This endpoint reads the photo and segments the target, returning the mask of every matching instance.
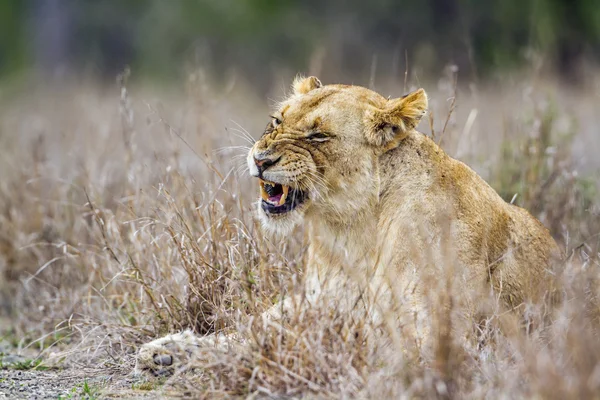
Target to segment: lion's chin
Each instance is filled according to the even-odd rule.
[[[300,225],[304,218],[306,209],[309,205],[305,203],[288,212],[280,214],[267,213],[262,206],[261,202],[258,202],[258,216],[264,232],[270,235],[274,235],[281,236],[290,234],[296,226]]]

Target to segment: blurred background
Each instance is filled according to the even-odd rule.
[[[180,78],[201,65],[215,81],[227,79],[233,75],[250,80],[258,89],[267,90],[274,76],[288,76],[300,71],[318,74],[326,80],[343,78],[368,80],[372,74],[402,78],[407,65],[414,68],[421,78],[438,77],[446,64],[457,65],[462,78],[471,81],[499,79],[533,65],[572,84],[583,84],[600,60],[600,7],[597,0],[385,0],[326,0],[193,0],[177,1],[143,0],[3,0],[0,4],[0,76],[7,80],[33,73],[48,78],[72,79],[74,75],[112,80],[128,64],[138,78],[165,81]]]

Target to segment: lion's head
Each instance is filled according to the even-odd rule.
[[[323,85],[316,77],[296,78],[293,85],[293,94],[279,105],[278,109],[273,113],[262,137],[254,144],[247,158],[250,174],[259,178],[261,197],[259,213],[264,226],[267,230],[281,233],[286,232],[306,217],[336,218],[342,223],[376,199],[379,191],[378,159],[381,154],[397,146],[410,130],[415,127],[427,109],[427,97],[422,88],[401,98],[387,99],[375,92],[359,86],[337,85]]]

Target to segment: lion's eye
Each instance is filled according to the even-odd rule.
[[[326,134],[321,132],[314,132],[307,136],[307,138],[313,141],[322,142],[327,140],[330,138],[329,135]]]
[[[273,128],[275,128],[279,126],[282,122],[279,118],[275,117],[274,116],[272,120],[272,124]]]

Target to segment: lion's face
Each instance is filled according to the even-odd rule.
[[[274,232],[285,233],[309,215],[317,217],[338,218],[342,221],[361,209],[377,195],[379,182],[377,168],[379,155],[392,146],[395,139],[400,138],[407,128],[407,122],[391,123],[384,118],[389,116],[386,107],[390,102],[378,94],[362,87],[337,85],[322,86],[318,79],[311,77],[294,82],[294,94],[280,105],[279,109],[273,113],[263,135],[250,150],[247,160],[251,176],[257,177],[261,195],[259,214],[265,228]]]

